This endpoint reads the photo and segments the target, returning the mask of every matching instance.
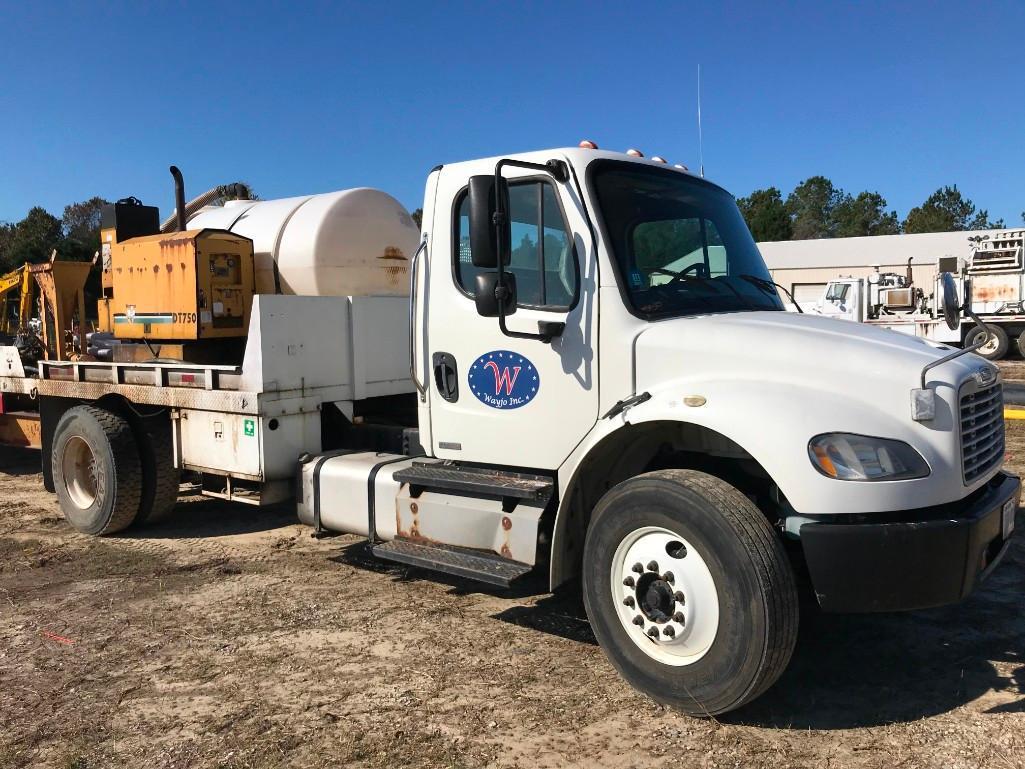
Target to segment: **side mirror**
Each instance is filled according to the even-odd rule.
[[[500,317],[499,296],[503,296],[504,304],[504,315],[508,316],[515,312],[517,299],[515,274],[503,272],[501,285],[498,281],[499,276],[497,272],[480,273],[476,276],[474,297],[478,314],[484,317]]]
[[[943,272],[940,277],[942,294],[941,300],[941,307],[942,315],[949,329],[954,330],[958,329],[960,322],[960,308],[958,302],[957,288],[953,276],[948,272]]]
[[[511,228],[507,217],[501,229],[502,238],[500,243],[496,235],[497,229],[494,220],[496,205],[495,177],[491,175],[470,176],[468,189],[469,209],[469,235],[472,263],[474,267],[492,269],[497,268],[499,253],[504,254],[504,264],[508,264],[511,250]],[[509,212],[508,184],[501,178],[498,194],[502,196],[503,211]]]

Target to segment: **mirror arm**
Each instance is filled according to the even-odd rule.
[[[986,336],[980,341],[970,346],[956,350],[953,353],[931,362],[923,367],[921,374],[921,388],[926,389],[926,376],[928,371],[943,364],[960,357],[968,353],[973,352],[987,343],[993,334],[989,326],[983,322],[971,308],[970,304],[965,307],[966,314],[977,324],[986,331]]]
[[[503,230],[507,218],[504,195],[500,194],[502,182],[502,168],[508,166],[540,171],[551,175],[557,181],[565,184],[569,179],[569,166],[565,161],[553,159],[542,164],[510,159],[500,159],[495,168],[495,212],[493,218],[493,224],[496,229],[498,286],[496,293],[499,310],[499,326],[504,336],[514,338],[533,339],[548,344],[555,338],[561,336],[566,324],[538,321],[539,333],[519,332],[508,329],[506,322],[504,279],[503,281],[505,260]]]

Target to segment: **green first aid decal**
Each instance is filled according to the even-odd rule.
[[[255,434],[255,421],[252,419],[244,419],[244,435],[247,437],[253,437]]]

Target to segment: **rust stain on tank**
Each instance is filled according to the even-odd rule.
[[[399,498],[396,498],[395,505],[395,514],[396,536],[399,537],[408,537],[408,534],[402,527],[401,503]]]
[[[395,286],[404,285],[407,281],[408,267],[404,264],[400,265],[390,265],[382,267],[387,279],[388,285]]]
[[[511,519],[507,516],[503,516],[501,523],[504,530],[509,531],[512,527],[512,523]]]
[[[170,274],[173,270],[173,263],[166,263],[165,266],[165,270]]]
[[[384,248],[383,255],[376,257],[381,260],[385,260],[408,261],[408,259],[405,255],[402,250],[393,246],[388,246]]]
[[[507,542],[502,545],[500,553],[502,557],[512,560],[512,555],[511,550]]]
[[[983,302],[992,301],[1017,301],[1018,297],[1018,290],[1017,285],[1006,283],[996,283],[988,285],[979,281],[977,277],[973,282],[972,289],[972,295],[973,301]]]

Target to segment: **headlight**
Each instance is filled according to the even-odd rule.
[[[812,463],[820,473],[832,479],[862,481],[889,481],[927,477],[930,472],[929,466],[917,451],[905,442],[846,433],[832,433],[817,436],[810,441],[808,449]]]

